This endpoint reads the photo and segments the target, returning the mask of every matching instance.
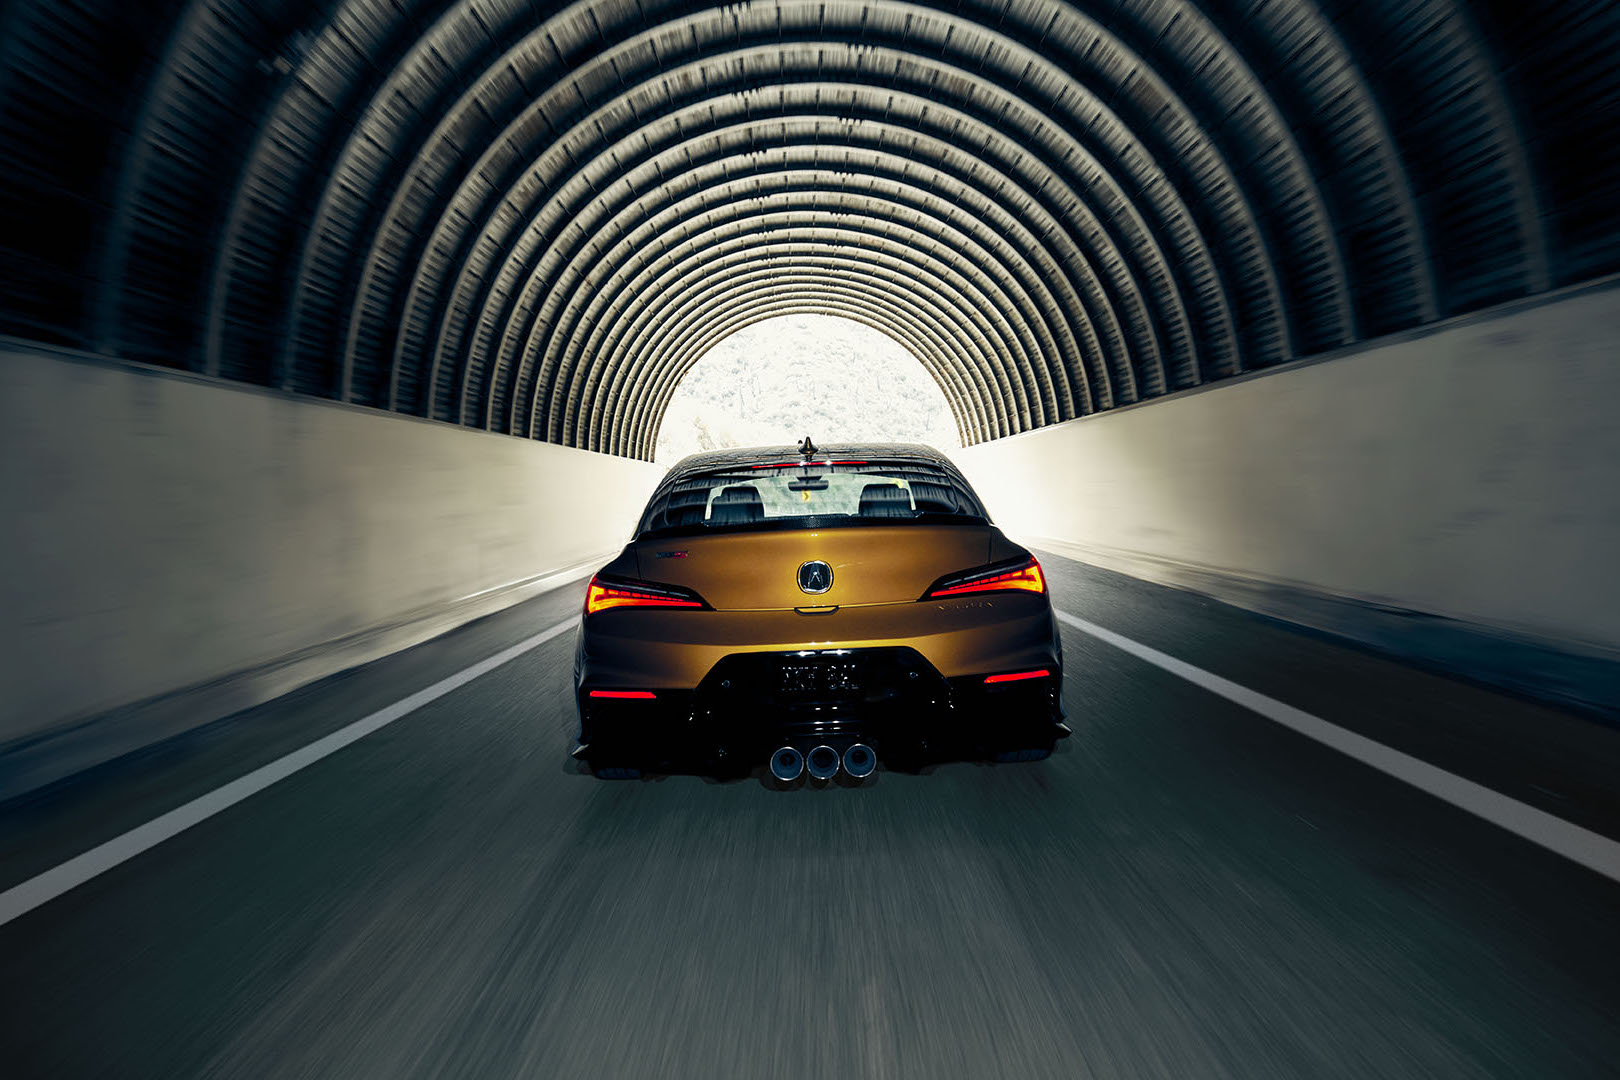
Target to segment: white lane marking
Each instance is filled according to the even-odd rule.
[[[1584,866],[1612,880],[1620,881],[1620,843],[1523,803],[1481,785],[1225,679],[1076,616],[1058,610],[1057,618],[1069,625],[1250,710]]]
[[[561,569],[528,576],[486,588],[451,601],[451,605],[463,603],[492,593],[535,585],[537,593],[549,591],[586,575],[612,559],[619,549],[613,549],[584,562]]]
[[[5,924],[234,805],[417,710],[572,629],[578,620],[570,618],[255,770],[1,893],[0,898],[0,926]]]

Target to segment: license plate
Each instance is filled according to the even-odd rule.
[[[780,687],[784,693],[852,692],[859,689],[856,667],[853,663],[826,662],[822,663],[801,663],[787,664],[782,667]]]

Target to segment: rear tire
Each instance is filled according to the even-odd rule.
[[[642,770],[633,767],[598,765],[591,764],[590,768],[592,773],[597,779],[608,780],[635,780],[642,778]]]
[[[1020,763],[1040,761],[1048,758],[1054,750],[1054,743],[1048,743],[1040,746],[998,751],[992,755],[992,760],[997,763]]]

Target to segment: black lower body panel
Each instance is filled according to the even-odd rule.
[[[589,698],[589,687],[580,688],[581,740],[592,767],[625,766],[650,770],[744,773],[767,762],[776,749],[790,745],[805,754],[817,746],[830,746],[841,754],[857,742],[874,748],[880,761],[906,769],[941,760],[996,756],[1011,751],[1050,749],[1059,732],[1061,670],[1054,661],[1047,676],[991,685],[981,676],[946,680],[918,651],[903,646],[878,648],[732,654],[715,665],[695,691],[659,691],[653,700]]]

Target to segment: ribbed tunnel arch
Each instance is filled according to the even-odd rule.
[[[497,0],[156,1],[144,6],[16,0],[0,17],[0,135],[18,169],[7,181],[5,332],[609,454],[649,457],[673,386],[709,344],[771,314],[815,311],[856,319],[903,342],[942,387],[965,443],[979,442],[1150,399],[1620,269],[1620,211],[1604,195],[1620,183],[1619,9],[1596,0],[1517,6],[1438,0],[1266,3],[1261,0],[1143,0],[926,3],[792,0],[716,5],[681,0],[555,4]]]

